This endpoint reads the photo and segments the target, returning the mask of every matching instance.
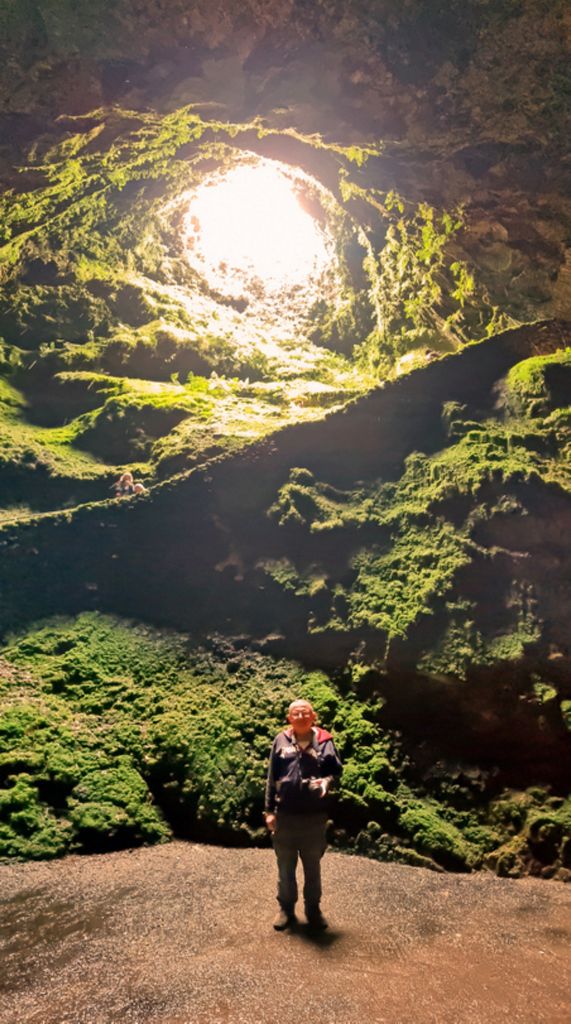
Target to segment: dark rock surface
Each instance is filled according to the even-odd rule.
[[[2,867],[2,993],[1,1024],[233,1024],[254,1021],[269,1024],[294,1017],[343,1024],[459,1024],[565,1024],[571,1017],[571,889],[530,880],[506,881],[487,875],[460,877],[332,854],[327,855],[323,868],[331,930],[318,937],[309,936],[303,925],[289,935],[272,932],[274,870],[272,853],[266,850],[235,850],[175,843],[165,846],[97,857],[70,857],[60,862]]]

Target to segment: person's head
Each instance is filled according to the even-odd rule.
[[[131,472],[126,472],[121,475],[119,482],[122,484],[133,484],[133,476]]]
[[[317,716],[311,704],[305,700],[299,699],[291,703],[288,709],[287,720],[296,735],[304,736],[310,732],[317,719]]]

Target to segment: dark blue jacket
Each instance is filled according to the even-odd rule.
[[[312,731],[312,739],[309,746],[304,750],[297,745],[292,728],[287,728],[276,737],[272,746],[269,763],[265,797],[265,811],[271,813],[279,812],[300,813],[323,813],[328,811],[327,798],[320,795],[320,791],[311,789],[308,783],[313,779],[327,779],[331,781],[341,775],[342,765],[330,733],[319,727],[314,727]]]

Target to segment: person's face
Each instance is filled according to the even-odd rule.
[[[290,707],[288,711],[287,719],[296,734],[303,735],[309,733],[316,719],[316,715],[311,705],[305,701],[295,701]]]

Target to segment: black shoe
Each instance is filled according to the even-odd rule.
[[[313,910],[309,910],[306,912],[307,922],[310,929],[317,931],[321,931],[328,928],[328,923],[326,919],[319,908]]]
[[[273,922],[273,929],[280,931],[284,930],[296,922],[295,912],[291,911],[286,911],[285,909],[281,908],[276,915]]]

